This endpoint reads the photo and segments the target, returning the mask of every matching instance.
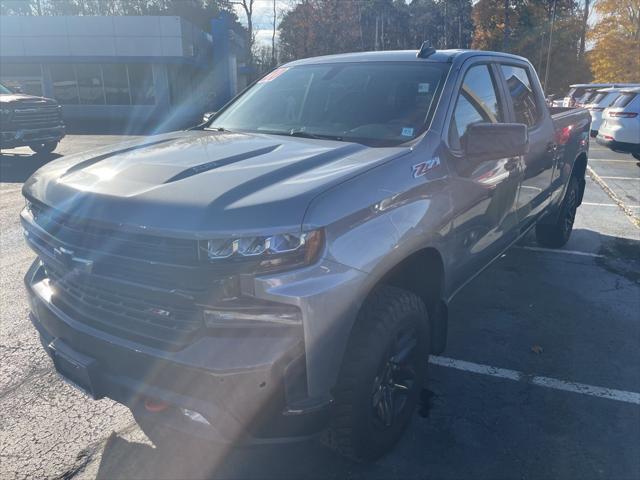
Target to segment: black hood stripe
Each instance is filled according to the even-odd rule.
[[[170,183],[190,177],[198,174],[241,161],[267,154],[272,152],[281,146],[280,144],[277,144],[231,156],[226,158],[205,163],[191,167],[182,171],[165,181],[164,184]]]
[[[153,142],[136,145],[122,149],[109,152],[86,160],[78,163],[72,166],[61,175],[61,178],[95,164],[101,161],[117,155],[128,153],[137,150],[176,140],[175,138],[166,138],[168,139],[163,139]]]

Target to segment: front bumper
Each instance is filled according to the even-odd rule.
[[[53,304],[46,274],[40,262],[36,261],[29,270],[25,278],[31,311],[31,320],[40,335],[41,342],[61,375],[86,391],[95,398],[108,397],[131,408],[139,419],[141,415],[175,430],[212,441],[247,444],[277,442],[309,437],[324,428],[328,417],[329,405],[308,405],[304,408],[296,408],[290,401],[297,391],[306,387],[305,353],[302,337],[288,336],[245,336],[231,335],[201,338],[184,349],[177,351],[160,350],[119,338],[72,319]],[[144,409],[146,399],[168,403],[171,407],[155,414]],[[84,365],[82,374],[78,375],[61,358]],[[195,420],[184,411],[200,414],[201,421]]]
[[[65,126],[61,124],[61,125],[35,129],[24,129],[12,131],[8,131],[0,132],[0,146],[4,148],[12,148],[37,143],[54,142],[58,142],[65,136],[66,130]]]

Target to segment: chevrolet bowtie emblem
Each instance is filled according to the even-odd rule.
[[[65,247],[56,247],[53,251],[55,258],[65,266],[73,271],[85,273],[92,273],[94,261],[91,260],[75,256],[75,252]]]

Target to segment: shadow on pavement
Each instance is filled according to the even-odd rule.
[[[35,171],[47,163],[62,156],[56,153],[42,154],[7,153],[3,152],[0,155],[0,182],[17,183],[22,183],[28,179]]]
[[[280,479],[361,477],[372,468],[380,470],[374,466],[359,465],[342,459],[314,442],[308,442],[288,445],[241,448],[228,450],[221,446],[194,441],[170,446],[163,445],[155,448],[147,444],[131,442],[113,433],[106,443],[97,475],[97,480],[128,479],[206,479],[223,478],[228,479],[267,478]]]

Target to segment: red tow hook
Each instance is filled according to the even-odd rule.
[[[152,399],[147,397],[144,402],[144,408],[149,412],[154,413],[158,413],[163,411],[170,407],[170,404],[166,402]]]

